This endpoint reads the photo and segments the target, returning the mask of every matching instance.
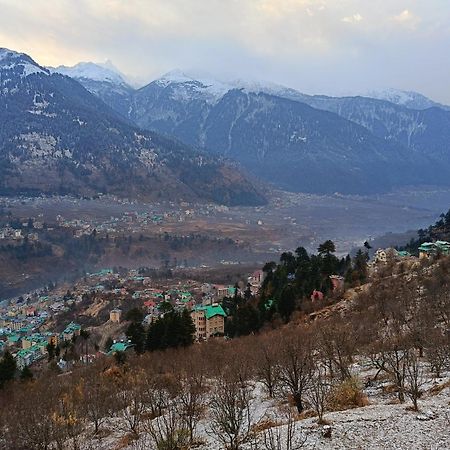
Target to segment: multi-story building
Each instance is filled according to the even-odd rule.
[[[114,323],[120,323],[122,310],[116,308],[110,311],[110,321]]]
[[[435,242],[431,242],[423,243],[419,248],[419,256],[422,260],[422,258],[427,258],[431,256],[438,255],[436,254],[450,255],[450,242],[444,241],[437,241]]]
[[[205,306],[197,306],[192,310],[191,315],[196,329],[195,334],[196,340],[206,340],[212,336],[220,335],[224,334],[225,318],[226,314],[221,305],[216,304]]]

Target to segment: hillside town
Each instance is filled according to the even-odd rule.
[[[147,327],[169,311],[189,311],[195,328],[194,341],[201,342],[216,337],[224,337],[227,309],[223,304],[224,299],[257,295],[266,275],[261,269],[249,274],[247,280],[237,280],[232,286],[192,280],[155,280],[143,270],[120,271],[107,268],[87,275],[71,286],[52,286],[0,302],[0,354],[7,350],[12,353],[19,369],[47,361],[50,352],[57,351],[57,365],[62,370],[66,370],[77,360],[67,364],[61,351],[70,342],[74,342],[82,332],[110,325],[108,347],[98,348],[88,355],[77,355],[80,362],[89,362],[102,355],[131,350],[133,346],[120,325],[127,322],[126,312],[133,308],[138,308],[144,312],[142,324]],[[405,251],[399,251],[393,248],[377,250],[368,265],[369,270],[375,272],[390,262],[402,260],[413,262],[426,258],[434,258],[440,255],[450,255],[450,243],[445,241],[421,243],[418,258]],[[344,292],[344,277],[335,274],[329,276],[333,292]],[[315,289],[310,294],[311,301],[322,301],[325,293]],[[275,300],[269,298],[265,303],[269,309]]]
[[[12,352],[20,369],[41,361],[48,357],[48,345],[60,347],[80,335],[85,326],[77,322],[76,312],[79,305],[91,298],[96,305],[105,301],[104,321],[120,325],[124,320],[124,311],[129,310],[131,305],[146,312],[142,323],[147,326],[159,318],[171,307],[176,311],[188,309],[191,313],[196,329],[195,337],[197,341],[206,340],[212,336],[224,336],[224,321],[226,314],[221,305],[223,298],[243,294],[246,288],[256,295],[263,278],[263,272],[259,270],[250,275],[245,286],[224,285],[209,283],[201,283],[191,280],[161,283],[153,281],[151,277],[140,274],[138,270],[131,270],[125,273],[118,273],[110,269],[104,269],[88,275],[67,290],[66,286],[38,290],[0,303],[0,353],[7,350]],[[132,348],[126,345],[111,345],[110,349],[104,349],[101,354]],[[114,344],[128,342],[123,334],[114,336]],[[60,317],[72,313],[73,321],[61,324]],[[60,368],[65,367],[64,360],[58,362]]]

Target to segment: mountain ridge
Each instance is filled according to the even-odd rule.
[[[0,129],[0,190],[3,194],[34,193],[51,193],[92,194],[100,192],[132,197],[141,196],[152,199],[193,200],[213,201],[226,204],[261,204],[265,202],[264,196],[240,173],[239,169],[222,160],[195,150],[175,140],[161,136],[154,132],[141,130],[128,119],[120,115],[76,81],[69,77],[53,73],[39,65],[26,55],[3,50],[0,68],[0,117],[2,125]]]

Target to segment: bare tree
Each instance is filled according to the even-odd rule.
[[[261,445],[266,450],[298,450],[304,447],[308,437],[299,430],[291,409],[288,405],[284,411],[284,416],[287,422],[281,426],[270,427],[264,431]]]
[[[303,396],[311,380],[313,371],[313,365],[312,350],[309,333],[302,329],[297,329],[284,334],[279,345],[281,354],[280,363],[280,388],[286,392],[290,393],[299,414],[304,410],[304,401]]]
[[[227,379],[220,377],[217,381],[210,400],[210,413],[211,417],[210,432],[218,441],[224,445],[227,450],[240,450],[244,444],[250,442],[254,436],[253,428],[252,403],[252,390],[248,383],[244,384],[238,380],[234,379]]]
[[[418,399],[420,399],[423,393],[422,389],[426,381],[424,370],[424,368],[416,354],[412,349],[406,353],[406,375],[405,392],[412,402],[414,411],[418,411]]]
[[[327,320],[319,324],[318,339],[318,348],[328,370],[330,376],[333,377],[336,371],[342,382],[351,377],[350,366],[353,361],[353,356],[355,353],[356,341],[352,326],[350,324],[346,324],[334,317],[334,320]]]
[[[82,413],[82,393],[79,385],[70,384],[70,380],[66,380],[62,388],[56,404],[56,408],[52,416],[56,429],[54,433],[54,438],[58,450],[63,450],[68,449],[77,450],[80,448],[79,443],[79,438],[84,429],[84,424],[85,420]]]
[[[329,380],[327,380],[324,369],[322,367],[318,366],[315,371],[311,382],[306,395],[309,403],[311,404],[318,416],[318,423],[323,425],[324,421],[323,418],[332,386]]]
[[[266,388],[268,394],[272,399],[275,395],[275,392],[279,384],[280,370],[279,366],[280,348],[274,345],[273,337],[273,333],[266,336],[260,336],[256,351],[257,376]]]
[[[94,425],[94,434],[98,433],[101,426],[111,415],[113,411],[113,400],[116,390],[110,379],[101,371],[99,367],[95,366],[85,371],[82,375],[80,386],[83,392],[83,399],[82,410],[87,419]]]
[[[155,418],[149,417],[148,420],[145,420],[143,428],[148,433],[151,445],[148,448],[155,448],[161,450],[182,450],[188,448],[190,442],[189,435],[189,431],[186,427],[182,417],[179,412],[176,399],[172,399],[166,406],[163,414]]]
[[[428,335],[426,347],[426,357],[430,365],[431,370],[437,378],[440,378],[442,371],[450,368],[450,332],[446,335],[439,330],[433,330],[432,332],[428,331]]]
[[[118,413],[120,428],[124,431],[131,433],[136,436],[139,435],[144,413],[146,412],[146,406],[143,394],[143,382],[139,372],[134,374],[126,374],[118,387],[118,391],[115,397],[117,402],[116,407]]]
[[[188,433],[189,443],[193,444],[195,440],[195,434],[197,426],[204,414],[206,406],[208,389],[204,375],[200,372],[191,372],[190,374],[185,374],[181,381],[181,389],[177,399],[179,414]]]
[[[57,407],[58,390],[50,383],[46,380],[39,380],[25,387],[21,386],[16,388],[7,399],[9,407],[8,414],[5,414],[4,433],[3,437],[7,443],[11,448],[24,450],[27,449],[46,450],[50,448],[51,444],[54,440],[57,426],[54,419],[54,413]],[[6,408],[2,408],[3,412],[6,413]]]

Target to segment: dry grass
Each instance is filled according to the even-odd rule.
[[[137,440],[138,436],[134,434],[130,433],[128,433],[120,438],[117,444],[114,448],[114,450],[121,450],[130,446],[133,442]]]
[[[363,393],[360,381],[354,378],[350,378],[335,386],[331,391],[328,403],[328,409],[331,411],[338,411],[367,406],[369,403],[367,396]]]
[[[382,392],[385,394],[391,394],[396,393],[398,392],[398,388],[396,384],[388,384],[382,386]]]
[[[296,416],[296,420],[302,420],[310,418],[318,416],[317,415],[317,414],[314,410],[310,409],[309,409],[307,410],[306,410]]]
[[[263,420],[256,424],[252,427],[252,431],[255,433],[259,433],[268,429],[282,425],[282,423],[271,419],[265,419],[267,420]]]
[[[447,388],[450,388],[450,380],[447,381],[441,384],[437,384],[430,388],[428,392],[431,394],[429,395],[437,395]]]

